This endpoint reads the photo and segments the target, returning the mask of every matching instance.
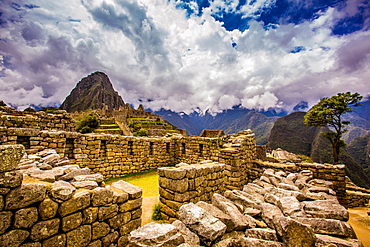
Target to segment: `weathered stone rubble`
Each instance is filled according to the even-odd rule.
[[[243,190],[237,190],[225,191],[222,195],[217,193],[213,194],[211,203],[201,201],[196,203],[189,203],[181,206],[178,212],[178,220],[170,224],[160,224],[152,223],[130,233],[129,246],[177,246],[169,244],[175,242],[179,246],[198,246],[202,245],[222,247],[241,246],[326,246],[357,247],[362,246],[361,242],[357,239],[353,229],[347,221],[349,216],[348,212],[338,201],[331,182],[318,179],[313,179],[312,172],[305,170],[299,173],[289,173],[267,169],[260,178],[244,186]],[[156,236],[148,238],[144,236]]]
[[[0,246],[20,246],[24,247],[28,246],[65,246],[72,247],[97,246],[127,246],[129,233],[141,226],[142,200],[142,189],[122,181],[115,182],[109,187],[102,187],[104,184],[102,174],[91,174],[88,168],[81,168],[76,165],[70,165],[68,159],[62,158],[53,150],[45,150],[34,155],[26,155],[22,158],[25,148],[21,145],[0,146]]]

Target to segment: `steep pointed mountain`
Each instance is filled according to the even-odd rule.
[[[269,139],[268,147],[272,149],[280,148],[296,154],[303,154],[310,157],[314,162],[323,163],[333,163],[331,146],[328,140],[324,138],[321,134],[328,131],[327,127],[316,128],[311,126],[307,126],[303,123],[305,112],[296,112],[277,119],[271,131]],[[353,182],[360,186],[370,188],[370,179],[365,173],[363,167],[349,154],[345,148],[342,148],[340,155],[340,162],[346,165],[347,174]]]
[[[80,81],[67,97],[60,107],[60,108],[69,112],[84,111],[90,109],[102,109],[105,104],[109,109],[120,109],[118,108],[125,105],[123,100],[119,94],[114,90],[112,84],[109,79],[107,75],[102,72],[94,72]]]

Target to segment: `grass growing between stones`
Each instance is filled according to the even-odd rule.
[[[159,196],[158,174],[156,168],[155,170],[151,170],[143,172],[138,173],[130,174],[129,175],[117,178],[112,178],[105,180],[105,184],[109,185],[114,182],[121,180],[123,180],[141,188],[142,188],[143,192],[143,197],[155,197]]]

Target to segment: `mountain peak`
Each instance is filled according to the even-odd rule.
[[[60,107],[60,108],[69,112],[84,111],[90,109],[102,109],[104,105],[108,107],[108,109],[118,109],[124,106],[125,104],[123,100],[119,94],[115,91],[111,82],[106,74],[102,72],[97,71],[82,79],[78,82],[76,86],[67,97]]]

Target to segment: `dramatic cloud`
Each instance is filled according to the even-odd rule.
[[[284,108],[289,111],[302,100],[312,105],[322,97],[346,91],[358,92],[365,96],[370,94],[368,83],[370,76],[370,6],[367,0],[329,1],[266,0],[248,1],[226,0],[204,1],[158,0],[83,0],[79,1],[3,0],[0,9],[0,99],[22,109],[31,104],[44,106],[60,104],[81,78],[97,70],[107,73],[115,87],[125,101],[137,105],[141,103],[155,110],[162,108],[189,113],[195,110],[218,112],[239,105],[252,109]]]

